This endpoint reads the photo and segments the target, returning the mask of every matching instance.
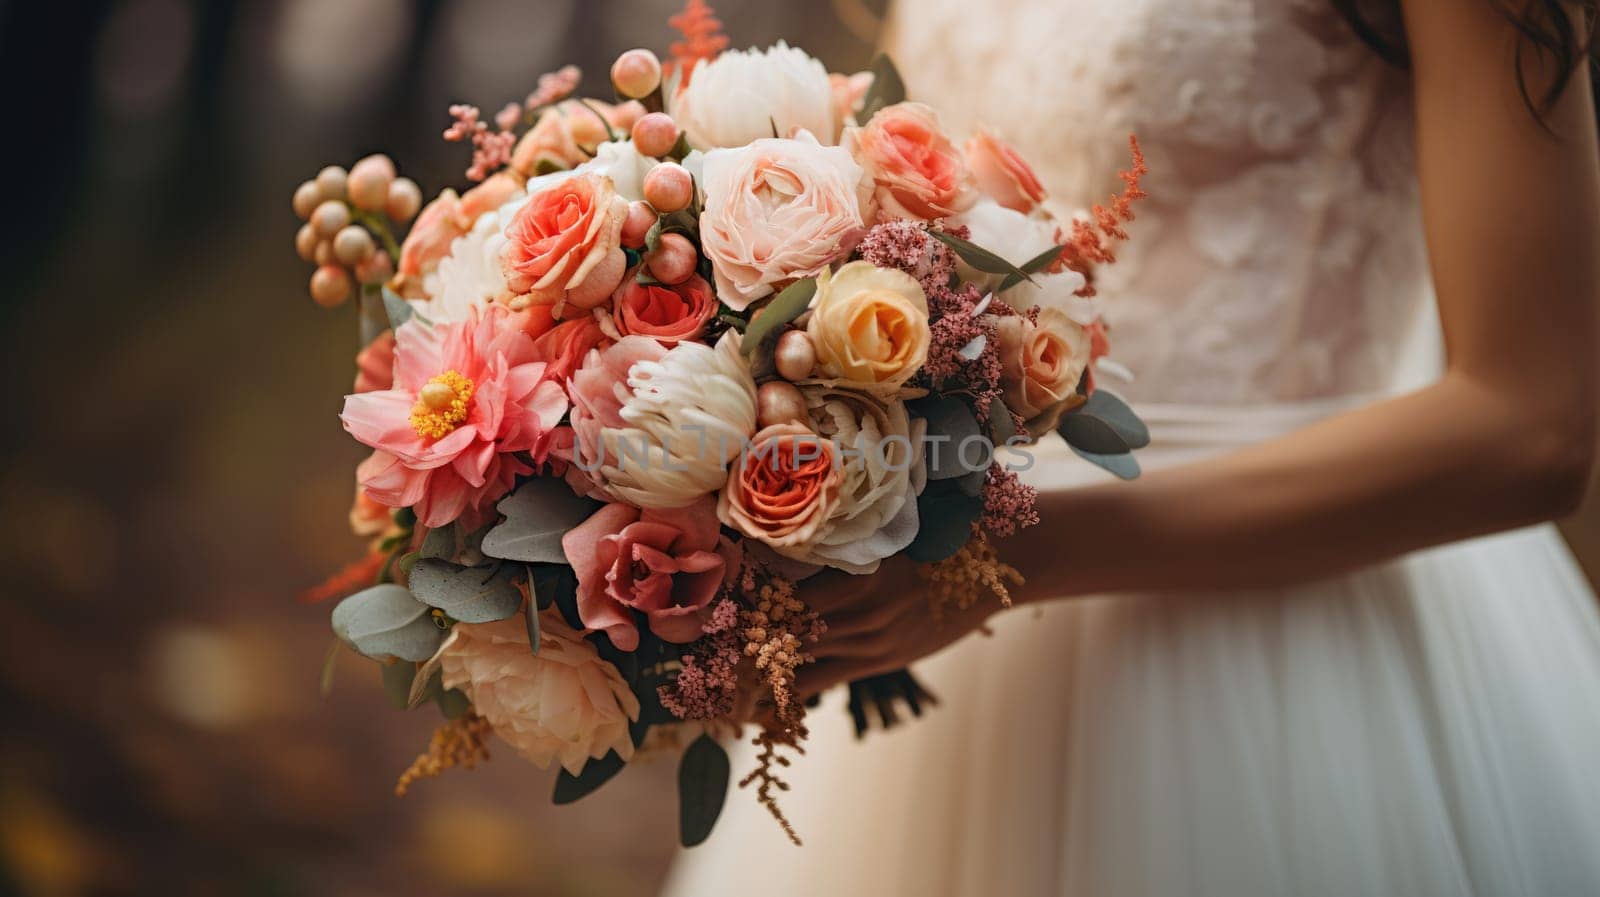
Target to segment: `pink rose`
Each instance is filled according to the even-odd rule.
[[[850,250],[865,228],[862,204],[863,171],[842,147],[824,147],[804,132],[796,139],[761,139],[741,148],[714,150],[705,154],[703,176],[705,207],[700,219],[702,250],[713,263],[718,297],[737,312],[771,293],[787,281],[814,276]]]
[[[620,232],[627,215],[628,202],[617,194],[610,177],[586,174],[566,178],[530,196],[503,231],[507,243],[500,258],[508,287],[515,296],[512,307],[568,302],[584,310],[604,302],[619,285],[626,270],[626,258],[620,247]]]
[[[875,195],[882,217],[930,220],[954,215],[972,206],[978,197],[975,181],[957,149],[941,130],[934,110],[920,103],[904,102],[879,110],[865,126],[845,129],[844,143],[875,183]]]
[[[699,337],[717,307],[717,300],[709,283],[696,274],[675,285],[641,284],[635,281],[625,283],[613,297],[613,316],[618,331],[622,336],[636,335],[650,337],[666,345]]]
[[[751,448],[741,455],[719,497],[717,512],[720,521],[745,535],[782,550],[804,549],[814,543],[837,506],[844,470],[834,443],[813,433],[806,425],[794,422],[771,425],[754,434]]]
[[[564,536],[561,545],[578,578],[577,612],[586,627],[605,631],[615,646],[624,651],[637,650],[640,639],[634,612],[644,613],[651,632],[668,642],[689,643],[703,634],[703,613],[718,593],[727,574],[738,567],[738,548],[721,538],[713,501],[706,497],[684,508],[641,510],[622,503],[610,503]]]
[[[838,121],[847,124],[853,124],[855,115],[861,110],[866,95],[875,79],[871,72],[861,72],[850,75],[830,72],[829,77],[835,114]]]
[[[1045,190],[1031,167],[1012,146],[980,128],[970,138],[965,147],[968,162],[982,191],[1003,206],[1024,214],[1030,213],[1046,196]]]
[[[1054,425],[1052,420],[1075,395],[1078,384],[1090,360],[1091,334],[1058,308],[1044,307],[1039,310],[1036,321],[1020,315],[1004,316],[997,323],[998,348],[1002,367],[1002,385],[1007,406],[1026,421],[1040,421],[1039,426],[1029,425],[1030,432],[1042,431]]]

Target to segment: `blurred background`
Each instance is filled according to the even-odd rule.
[[[305,294],[311,268],[294,257],[291,190],[323,166],[383,150],[428,193],[463,183],[465,148],[441,141],[448,103],[467,101],[491,111],[528,93],[539,74],[571,61],[585,69],[584,93],[608,98],[608,62],[633,45],[665,50],[678,0],[380,0],[0,2],[0,88],[10,120],[2,270],[8,279],[0,309],[6,393],[0,487],[0,565],[5,604],[0,640],[0,895],[650,895],[666,869],[677,829],[672,763],[636,767],[576,807],[550,807],[552,777],[500,749],[489,766],[421,783],[403,800],[391,795],[394,779],[424,747],[439,718],[433,709],[391,711],[372,665],[344,655],[328,698],[319,697],[318,675],[331,642],[326,607],[297,604],[294,596],[364,551],[345,525],[360,450],[335,419],[353,371],[355,308],[320,311]],[[789,39],[841,72],[864,68],[880,2],[786,3],[773,0],[717,0],[735,47]],[[1600,516],[1591,511],[1566,527],[1590,573],[1600,569]]]

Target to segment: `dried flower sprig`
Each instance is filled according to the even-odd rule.
[[[770,576],[761,582],[751,597],[754,606],[741,611],[740,618],[744,639],[744,655],[755,660],[755,669],[761,680],[772,691],[775,716],[780,725],[797,726],[805,709],[795,699],[794,686],[798,669],[815,658],[805,649],[820,638],[827,628],[820,615],[810,609],[798,598],[794,582],[781,577]]]
[[[476,105],[456,104],[448,108],[454,122],[443,133],[443,139],[452,142],[470,142],[474,149],[470,167],[466,171],[466,177],[473,181],[483,181],[494,171],[509,163],[517,136],[504,124],[504,111],[496,118],[501,130],[491,131],[488,123],[481,120],[481,111]]]
[[[687,0],[683,11],[668,18],[668,24],[683,35],[684,40],[672,42],[669,52],[682,74],[683,83],[687,84],[693,68],[699,61],[708,61],[717,57],[729,44],[729,38],[722,32],[722,22],[716,17],[714,9],[702,0]]]
[[[794,845],[800,846],[802,842],[792,824],[779,806],[776,792],[788,792],[790,784],[780,776],[778,770],[790,766],[793,760],[778,753],[780,748],[789,748],[802,755],[805,751],[800,745],[808,733],[803,725],[796,725],[787,729],[769,726],[765,728],[751,742],[761,749],[756,758],[758,767],[739,781],[739,787],[744,788],[757,783],[756,799],[774,818]]]
[[[1096,293],[1092,283],[1093,264],[1111,264],[1116,260],[1110,244],[1128,239],[1129,235],[1124,226],[1136,218],[1131,204],[1149,195],[1140,187],[1140,179],[1149,172],[1136,136],[1129,136],[1132,160],[1130,169],[1120,172],[1118,176],[1125,184],[1124,190],[1109,199],[1109,206],[1096,204],[1090,209],[1090,220],[1077,219],[1072,222],[1071,232],[1061,256],[1061,266],[1084,274],[1090,281],[1077,293],[1081,296],[1091,296]]]
[[[473,769],[479,762],[490,758],[485,741],[491,730],[488,720],[469,709],[462,715],[439,726],[433,734],[427,751],[419,755],[402,774],[396,784],[395,790],[396,796],[404,796],[415,781],[440,775],[444,771],[458,766],[467,769]]]
[[[682,668],[672,682],[659,687],[658,694],[663,707],[681,720],[710,720],[726,716],[733,712],[738,690],[738,664],[744,655],[745,641],[739,629],[739,607],[733,599],[724,597],[714,606],[702,637],[690,645],[681,658]]]
[[[525,110],[531,113],[542,107],[554,104],[575,92],[582,77],[581,69],[574,65],[567,65],[555,71],[543,74],[539,77],[536,89],[528,95],[523,104]]]
[[[1003,463],[993,463],[988,470],[983,489],[984,508],[978,524],[987,535],[1002,538],[1009,537],[1021,529],[1037,524],[1040,518],[1037,506],[1038,490],[1022,481],[1015,471],[1007,469]]]
[[[360,559],[348,564],[318,584],[301,592],[298,599],[301,603],[312,604],[346,596],[373,585],[383,569],[389,557],[388,553],[374,549]]]
[[[1022,586],[1025,581],[1019,571],[1002,561],[981,528],[974,527],[973,534],[967,543],[953,555],[934,564],[921,565],[918,569],[918,576],[929,583],[928,595],[931,609],[938,620],[952,604],[957,611],[968,610],[987,597],[997,597],[1003,607],[1010,607],[1012,602],[1009,588]]]

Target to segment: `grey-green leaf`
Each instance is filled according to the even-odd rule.
[[[883,108],[900,103],[907,99],[907,92],[902,78],[890,57],[885,54],[880,54],[873,61],[870,68],[873,77],[873,81],[863,99],[863,105],[857,120],[863,124]]]
[[[363,655],[380,660],[395,658],[415,662],[424,661],[432,657],[445,635],[430,619],[428,606],[420,602],[404,587],[390,583],[370,588],[343,599],[332,611],[332,628],[339,638]]]
[[[464,567],[434,558],[418,560],[411,571],[410,588],[416,599],[431,607],[438,608],[455,620],[468,623],[484,623],[506,619],[515,614],[522,604],[522,595],[514,582],[524,574],[523,568],[514,564],[503,564],[492,567]]]
[[[381,676],[384,689],[389,698],[391,705],[398,709],[407,709],[410,705],[409,699],[417,669],[416,664],[408,661],[399,661],[381,665]]]
[[[784,327],[804,313],[809,306],[817,288],[816,279],[809,278],[797,281],[784,289],[752,317],[743,334],[742,350],[746,356],[753,358],[761,351],[770,351]]]
[[[929,480],[941,480],[962,476],[973,472],[973,465],[964,463],[962,446],[983,437],[973,410],[965,402],[952,396],[939,396],[916,401],[911,407],[912,412],[926,419],[927,426],[925,455]],[[979,456],[986,460],[992,460],[992,453],[986,445]],[[971,448],[964,457],[971,459]]]
[[[1037,273],[1055,261],[1060,255],[1065,246],[1053,246],[1020,265],[1020,271],[1030,274]],[[1025,278],[1016,273],[1011,273],[1000,284],[998,291],[1003,292],[1019,284]]]
[[[382,303],[391,329],[397,329],[415,314],[413,306],[386,286],[382,290]]]
[[[1141,472],[1140,467],[1135,457],[1131,453],[1109,454],[1102,454],[1085,451],[1073,445],[1072,450],[1081,457],[1119,477],[1125,480],[1137,479]]]
[[[428,531],[418,552],[418,558],[453,560],[457,553],[457,526],[452,523]]]
[[[1076,413],[1092,415],[1104,422],[1115,431],[1131,450],[1142,448],[1150,444],[1150,433],[1147,426],[1121,398],[1103,388],[1096,390]]]
[[[1005,446],[1017,433],[1016,425],[1009,409],[1000,398],[993,398],[989,407],[989,421],[990,437],[996,446]]]
[[[950,247],[960,258],[973,268],[983,273],[1012,275],[1022,280],[1032,282],[1030,274],[999,255],[970,242],[945,232],[936,230],[928,230],[929,235]]]
[[[602,758],[588,760],[577,776],[572,775],[563,769],[558,775],[553,794],[553,803],[560,805],[572,803],[593,792],[612,778],[625,767],[625,761],[614,751],[610,751]]]
[[[539,477],[526,482],[513,493],[500,501],[496,508],[507,519],[486,533],[481,544],[482,553],[491,557],[533,563],[568,563],[560,542],[566,532],[580,524],[599,508],[599,503],[575,494],[563,480],[550,477]]]
[[[705,841],[712,831],[725,803],[730,777],[730,762],[726,751],[712,738],[703,734],[684,751],[678,775],[681,844],[685,847],[693,847]]]
[[[1058,426],[1058,431],[1069,445],[1076,449],[1097,454],[1110,455],[1124,454],[1132,448],[1115,428],[1104,420],[1080,408],[1065,415]]]
[[[906,550],[906,556],[919,563],[935,563],[949,557],[961,549],[971,537],[971,526],[982,515],[983,503],[981,496],[971,496],[955,486],[930,484],[918,501],[918,510],[921,526],[916,537]]]

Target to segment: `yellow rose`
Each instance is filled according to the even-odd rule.
[[[901,271],[879,268],[864,260],[846,264],[832,274],[825,270],[819,277],[807,330],[815,346],[822,377],[873,387],[899,388],[924,365],[931,340],[926,297],[917,281]]]

